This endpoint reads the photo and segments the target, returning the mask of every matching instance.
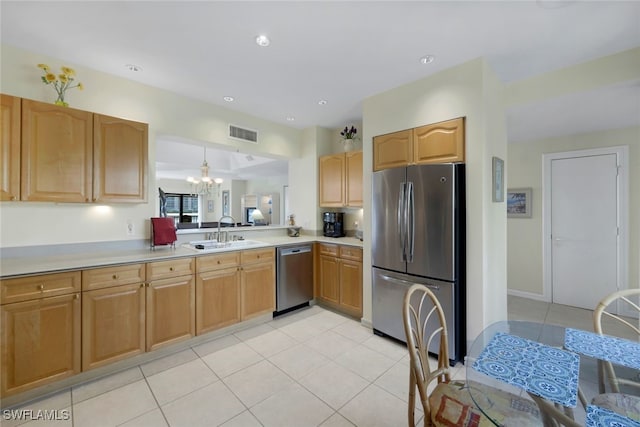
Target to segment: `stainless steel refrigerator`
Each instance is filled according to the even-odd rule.
[[[465,258],[465,181],[464,164],[434,164],[388,169],[373,173],[372,235],[372,291],[373,295],[372,318],[374,332],[406,342],[403,326],[402,307],[405,292],[413,283],[422,283],[429,287],[439,299],[445,313],[449,340],[449,356],[452,362],[460,361],[466,353]],[[439,344],[434,341],[428,351],[437,353]]]

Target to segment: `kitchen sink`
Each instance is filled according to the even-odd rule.
[[[225,242],[219,242],[216,240],[201,240],[199,241],[190,241],[189,243],[181,245],[184,247],[201,253],[220,252],[232,250],[249,249],[269,246],[269,244],[260,241],[252,240],[237,240]]]

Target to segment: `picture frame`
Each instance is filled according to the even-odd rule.
[[[492,202],[504,202],[504,161],[499,158],[494,156],[492,159]]]
[[[507,218],[531,218],[532,214],[532,188],[515,188],[507,190]]]
[[[229,215],[229,190],[225,190],[223,191],[222,192],[222,215]]]
[[[214,201],[212,200],[208,200],[208,204],[207,208],[208,212],[214,212]]]

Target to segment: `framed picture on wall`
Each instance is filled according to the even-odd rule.
[[[229,215],[229,190],[224,190],[222,193],[222,215]]]
[[[504,161],[497,157],[492,157],[492,200],[494,202],[504,202]]]
[[[529,218],[533,215],[531,214],[532,204],[532,188],[515,188],[513,189],[508,189],[507,194],[507,217],[512,218]]]

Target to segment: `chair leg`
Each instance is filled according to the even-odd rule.
[[[409,427],[415,427],[414,413],[415,411],[415,389],[416,387],[415,376],[412,369],[410,369],[410,375],[408,403],[408,421]]]

